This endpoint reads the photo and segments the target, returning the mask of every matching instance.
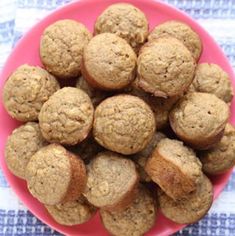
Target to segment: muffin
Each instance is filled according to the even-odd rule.
[[[201,170],[202,166],[199,160],[192,149],[185,146],[179,141],[166,138],[160,140],[153,152],[151,156],[147,161],[145,166],[145,170],[154,182],[158,184],[165,193],[174,200],[182,199],[188,194],[196,190],[198,184],[202,179],[202,172]]]
[[[79,89],[70,87],[64,87],[51,96],[49,100],[43,105],[39,115],[39,124],[43,135],[46,140],[50,142],[54,142],[69,145],[74,145],[84,140],[88,135],[92,127],[94,110],[93,106],[89,97],[86,93]]]
[[[145,148],[152,138],[155,131],[155,121],[153,113],[149,106],[145,102],[139,98],[131,95],[122,94],[108,98],[99,104],[95,111],[93,129],[93,134],[96,141],[102,146],[112,151],[127,155],[137,153]]]
[[[214,175],[223,173],[235,165],[235,130],[233,126],[228,123],[225,128],[224,135],[218,144],[216,144],[213,148],[203,152],[199,153],[199,157],[202,163],[202,168],[205,173]]]
[[[176,21],[167,21],[157,26],[156,26],[150,34],[149,33],[148,40],[151,41],[157,39],[157,38],[169,36],[176,38],[182,42],[188,49],[191,53],[197,62],[201,54],[202,48],[202,44],[199,35],[188,25],[182,22]]]
[[[180,41],[174,38],[168,37],[160,38],[148,43],[141,49],[137,62],[138,71],[137,84],[138,86],[147,92],[151,93],[155,96],[165,98],[180,95],[187,90],[193,79],[196,65],[195,61],[190,52]]]
[[[134,80],[136,72],[136,56],[133,50],[127,42],[123,39],[119,37],[114,34],[108,33],[104,33],[96,36],[91,40],[84,50],[82,65],[82,73],[84,78],[94,87],[105,90],[116,90],[121,89],[127,86]]]
[[[40,131],[39,126],[36,122],[29,122],[23,125],[22,125],[14,130],[13,131],[11,135],[9,136],[6,144],[5,153],[5,157],[6,163],[10,171],[15,175],[21,178],[25,179],[25,170],[28,163],[31,157],[41,148],[47,144]]]
[[[168,196],[161,190],[159,188],[158,195],[158,200],[161,211],[165,217],[179,224],[189,224],[194,223],[201,219],[208,211],[212,204],[213,200],[213,188],[212,184],[208,178],[204,174],[203,181],[197,187],[196,191],[189,194],[187,198],[177,201],[175,201]]]
[[[133,49],[137,52],[142,44],[146,41],[148,33],[148,22],[146,17],[144,13],[139,9],[130,4],[124,3],[118,3],[112,5],[105,9],[97,19],[95,25],[95,34],[105,33],[106,32],[113,33],[124,39],[131,45]]]
[[[225,126],[228,120],[229,116],[229,108],[227,104],[223,101],[212,94],[204,93],[194,92],[188,94],[181,99],[171,111],[169,117],[171,127],[179,138],[188,144],[197,149],[208,149],[220,140],[223,134]]]
[[[160,141],[162,139],[167,137],[162,133],[160,132],[156,132],[153,137],[152,139],[145,149],[138,153],[134,155],[133,159],[136,164],[137,164],[137,169],[139,173],[140,177],[140,180],[143,182],[150,182],[151,180],[151,179],[146,172],[144,168],[148,159],[151,155],[154,149]]]
[[[137,87],[135,80],[127,93],[138,97],[144,100],[151,108],[154,114],[157,128],[159,130],[163,129],[167,127],[169,123],[169,118],[168,120],[170,110],[171,110],[174,105],[179,99],[181,97],[177,96],[168,98],[164,98],[156,97],[148,93]]]
[[[139,177],[136,170],[134,162],[130,160],[125,158],[119,154],[114,153],[110,152],[102,152],[97,155],[90,163],[87,167],[87,173],[88,177],[87,184],[84,195],[91,204],[97,207],[106,209],[111,210],[119,210],[124,208],[130,204],[135,196],[137,188]]]
[[[51,144],[47,146],[42,148],[33,155],[27,165],[26,170],[26,177],[28,188],[31,194],[41,202],[48,205],[55,205],[57,204],[75,200],[81,195],[85,188],[87,179],[86,174],[86,169],[84,164],[82,160],[77,156],[69,152],[63,147],[57,144]]]
[[[115,211],[106,211],[102,209],[100,211],[101,219],[104,225],[104,226],[111,235],[118,236],[122,235],[123,236],[138,236],[143,235],[150,230],[153,226],[156,220],[156,210],[153,198],[149,191],[141,184],[139,191],[139,193],[129,207],[128,207],[122,211],[117,212]]]
[[[90,40],[92,36],[90,32],[86,28],[84,25],[74,20],[66,19],[64,20],[60,20],[48,26],[44,31],[41,37],[40,48],[40,54],[41,60],[46,69],[55,76],[63,79],[72,78],[79,76],[81,72],[81,62],[82,58],[83,50]]]
[[[196,70],[195,75],[193,82],[190,87],[190,91],[199,92],[211,93],[215,95],[219,98],[223,100],[227,103],[231,102],[231,101],[233,97],[233,91],[231,82],[228,75],[222,68],[215,64],[203,63],[198,65]]]
[[[3,90],[3,102],[6,109],[10,116],[17,120],[25,122],[30,121],[34,121],[38,120],[38,116],[41,108],[44,103],[48,100],[51,95],[59,89],[59,85],[56,79],[45,70],[39,67],[31,66],[26,64],[19,67],[13,72],[5,83]]]
[[[51,206],[49,205],[45,205],[46,208],[48,212],[52,217],[55,221],[62,225],[71,226],[79,224],[82,224],[90,220],[93,215],[95,214],[96,210],[96,208],[87,202],[87,200],[82,196],[75,200],[64,203],[62,203],[55,205]]]
[[[103,100],[110,95],[106,92],[101,90],[98,90],[90,86],[87,82],[83,77],[80,77],[78,80],[77,78],[76,87],[82,90],[87,93],[91,100],[94,107],[95,107]]]

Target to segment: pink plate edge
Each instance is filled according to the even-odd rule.
[[[162,8],[169,8],[175,11],[178,15],[182,15],[190,24],[200,34],[206,34],[206,37],[213,41],[216,46],[216,49],[223,58],[220,60],[225,62],[224,65],[226,65],[226,70],[230,75],[231,79],[232,77],[233,88],[235,88],[235,75],[229,61],[222,50],[218,45],[214,39],[194,20],[188,15],[184,12],[164,2],[159,1],[155,0],[141,0],[142,4],[146,3],[151,4],[156,8],[160,6]],[[56,18],[57,14],[58,14],[62,11],[69,10],[70,8],[77,7],[81,4],[85,4],[89,2],[95,4],[105,2],[102,0],[77,0],[79,1],[74,1],[65,5],[65,6],[60,7],[52,12],[33,26],[17,43],[14,49],[15,50],[21,47],[21,42],[31,33],[32,29],[40,25],[44,24],[52,18]],[[66,232],[58,228],[52,224],[47,222],[40,217],[37,212],[33,210],[30,206],[28,206],[27,198],[21,198],[20,201],[22,201],[27,208],[38,218],[43,222],[60,233],[67,234]],[[227,172],[227,173],[223,175],[223,180],[219,187],[218,186],[214,194],[214,199],[216,199],[219,195],[227,183],[232,172],[232,169]],[[10,55],[6,61],[2,71],[0,75],[0,81],[6,78],[7,74],[7,66],[14,56],[12,51]],[[8,178],[8,174],[6,168],[7,168],[3,157],[0,157],[0,165],[7,180],[12,187],[11,179]],[[165,231],[161,236],[171,234],[185,227],[185,225],[175,225],[175,227]],[[234,102],[231,107],[231,111],[232,116],[231,121],[234,125],[235,121],[235,116],[233,113],[235,106]],[[123,0],[121,1],[113,0],[113,3],[118,2],[129,2],[134,3],[134,1]],[[17,190],[13,188],[13,189],[17,195],[20,195]],[[0,102],[2,103],[2,99]]]

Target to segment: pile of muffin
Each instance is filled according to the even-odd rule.
[[[198,35],[186,24],[176,21],[168,21],[158,25],[149,33],[147,19],[143,12],[129,4],[114,4],[105,9],[96,20],[93,37],[83,24],[73,20],[60,20],[48,26],[41,37],[40,48],[40,56],[44,69],[37,66],[23,65],[17,68],[9,77],[4,86],[3,97],[5,107],[10,116],[25,123],[13,131],[6,144],[5,157],[9,170],[18,177],[26,180],[30,193],[44,204],[50,215],[59,223],[65,225],[81,224],[89,220],[98,208],[105,228],[113,235],[143,235],[154,225],[158,207],[167,219],[182,224],[188,224],[197,221],[207,213],[213,201],[213,186],[205,174],[214,175],[225,172],[235,164],[235,129],[229,122],[229,106],[233,96],[232,86],[227,73],[217,65],[207,63],[197,64],[202,51],[202,43]],[[61,82],[66,83],[74,83],[74,87],[65,86],[61,89]]]

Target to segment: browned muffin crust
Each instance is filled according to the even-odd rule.
[[[180,141],[171,139],[165,138],[158,143],[151,156],[147,161],[145,168],[147,173],[155,183],[157,183],[166,194],[173,199],[176,200],[184,198],[186,195],[196,190],[198,184],[202,179],[202,173],[201,169],[202,165],[192,149],[185,146]]]
[[[81,194],[84,190],[86,183],[87,179],[86,174],[86,169],[84,164],[82,160],[77,156],[69,152],[63,147],[57,144],[52,144],[42,148],[33,155],[28,164],[26,170],[26,177],[28,188],[31,194],[35,197],[41,202],[48,205],[53,205],[68,201],[72,201],[77,199]]]
[[[208,178],[204,174],[203,181],[197,187],[196,191],[188,195],[187,198],[177,201],[173,200],[169,197],[159,188],[158,195],[158,200],[161,211],[165,217],[177,223],[182,224],[189,224],[197,222],[199,220],[207,213],[211,206],[213,201],[213,188],[212,184]]]

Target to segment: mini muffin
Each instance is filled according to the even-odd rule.
[[[181,97],[177,96],[168,98],[164,98],[156,97],[148,93],[147,93],[136,86],[136,82],[135,81],[132,83],[132,87],[129,90],[131,91],[126,91],[130,94],[139,97],[145,101],[151,108],[154,114],[156,122],[156,126],[158,130],[164,129],[168,124],[169,123],[168,121],[169,113],[172,108],[177,101]]]
[[[188,49],[192,54],[196,61],[199,59],[202,49],[202,44],[199,35],[188,25],[182,22],[176,21],[167,21],[157,26],[156,26],[150,34],[149,33],[148,40],[150,41],[154,40],[160,37],[170,36],[176,38],[182,42]]]
[[[199,156],[202,163],[202,168],[205,173],[214,175],[223,173],[235,165],[235,130],[233,126],[229,124],[227,124],[225,128],[224,135],[218,144],[214,147],[213,148],[203,152],[199,153]]]
[[[74,145],[80,142],[86,138],[90,131],[92,127],[94,109],[90,99],[88,95],[80,89],[69,87],[64,87],[51,96],[49,100],[44,104],[40,112],[39,117],[39,124],[44,138],[50,142],[55,142],[70,145]]]
[[[95,107],[103,100],[107,97],[108,97],[108,93],[104,91],[96,89],[90,86],[87,82],[83,77],[81,77],[77,80],[76,85],[76,87],[82,90],[87,93],[91,100],[94,107]]]
[[[147,161],[145,168],[147,173],[155,183],[157,183],[166,194],[173,199],[176,200],[183,198],[189,193],[193,192],[197,187],[198,183],[202,180],[202,173],[201,169],[202,165],[192,149],[184,146],[182,142],[165,138],[158,143],[151,156]]]
[[[162,139],[167,137],[162,133],[160,132],[156,132],[153,137],[152,139],[145,149],[138,153],[134,155],[133,159],[137,165],[137,169],[139,173],[140,177],[140,180],[143,182],[150,182],[151,180],[151,179],[146,172],[144,168],[148,159],[151,155],[154,149],[160,141]]]
[[[64,203],[61,203],[53,206],[45,205],[46,208],[49,213],[53,218],[55,221],[62,225],[72,226],[73,225],[82,224],[90,220],[93,215],[95,214],[96,210],[96,208],[87,202],[87,200],[82,196],[75,200]]]
[[[95,139],[99,144],[108,149],[119,153],[127,155],[137,153],[145,148],[152,138],[155,131],[155,122],[154,115],[151,109],[144,101],[137,97],[124,94],[119,95],[108,98],[99,104],[95,111],[95,114],[93,128],[93,134]]]
[[[201,219],[208,211],[213,201],[213,188],[212,184],[208,178],[204,174],[203,181],[197,187],[196,191],[188,195],[188,197],[179,201],[175,201],[168,196],[159,188],[158,195],[158,200],[161,211],[165,217],[179,224],[189,224],[194,223]]]
[[[47,146],[42,148],[33,155],[30,160],[26,168],[26,177],[28,188],[31,194],[41,202],[48,205],[54,205],[68,201],[72,201],[77,199],[85,189],[87,179],[86,174],[86,169],[84,164],[82,160],[77,156],[69,152],[63,147],[57,144],[51,144]]]
[[[154,199],[150,193],[147,188],[142,185],[139,188],[139,193],[129,207],[128,207],[122,211],[117,212],[115,211],[110,211],[100,210],[101,219],[105,227],[111,235],[118,236],[122,235],[123,236],[138,236],[143,235],[147,232],[153,227],[156,220],[156,211]]]
[[[29,122],[25,124],[20,126],[21,127],[16,128],[8,138],[5,150],[5,157],[6,163],[10,171],[15,175],[19,177],[24,179],[25,177],[25,170],[28,163],[31,157],[41,148],[47,144],[40,131],[39,126],[37,123],[33,122]]]
[[[103,151],[104,148],[99,145],[94,139],[92,136],[90,136],[88,137],[80,143],[75,146],[73,146],[69,147],[69,150],[74,153],[77,154],[83,159],[85,163],[87,163],[96,156],[99,152]]]
[[[20,121],[26,122],[29,121],[34,121],[38,120],[38,115],[43,104],[47,101],[50,96],[60,88],[59,84],[56,79],[45,70],[39,67],[31,66],[26,64],[19,67],[13,72],[5,83],[3,91],[3,102],[6,109],[10,116]]]
[[[105,9],[102,13],[97,19],[95,25],[95,34],[98,34],[108,32],[113,33],[126,40],[133,48],[137,52],[141,45],[146,41],[148,33],[148,22],[146,17],[144,13],[139,9],[130,4],[124,3],[118,3],[112,5]]]
[[[163,97],[165,98],[180,95],[187,90],[193,79],[195,70],[196,64],[189,50],[178,40],[174,38],[168,37],[160,38],[148,43],[141,49],[137,62],[138,70],[137,85],[144,90],[158,97]]]
[[[203,63],[198,65],[195,73],[195,77],[191,86],[190,87],[190,91],[211,93],[215,95],[219,98],[223,100],[227,103],[232,101],[233,95],[233,90],[231,82],[228,75],[222,68],[215,64]]]
[[[139,178],[138,174],[136,170],[134,162],[130,160],[125,158],[119,154],[114,153],[110,152],[102,152],[97,155],[90,163],[87,167],[87,173],[88,177],[87,184],[84,195],[90,203],[97,207],[112,210],[119,210],[124,208],[130,204],[134,198],[137,191],[137,187]]]
[[[170,113],[169,119],[172,128],[176,134],[179,138],[193,147],[197,149],[208,149],[216,143],[221,139],[224,131],[224,129],[229,117],[229,108],[227,104],[222,100],[218,98],[213,94],[203,93],[193,92],[195,93],[189,93],[180,100],[173,109]]]
[[[67,19],[65,20],[60,20],[50,25],[45,29],[41,38],[40,47],[40,54],[41,60],[47,70],[54,75],[60,78],[64,79],[76,77],[80,75],[81,71],[81,62],[82,58],[83,50],[90,40],[92,36],[90,32],[86,28],[84,25],[74,20]]]
[[[136,56],[133,50],[127,42],[123,39],[119,37],[114,34],[108,33],[104,33],[98,35],[93,38],[85,48],[83,56],[82,72],[83,76],[92,86],[100,89],[109,90],[116,90],[121,89],[127,86],[134,80],[136,71]]]

